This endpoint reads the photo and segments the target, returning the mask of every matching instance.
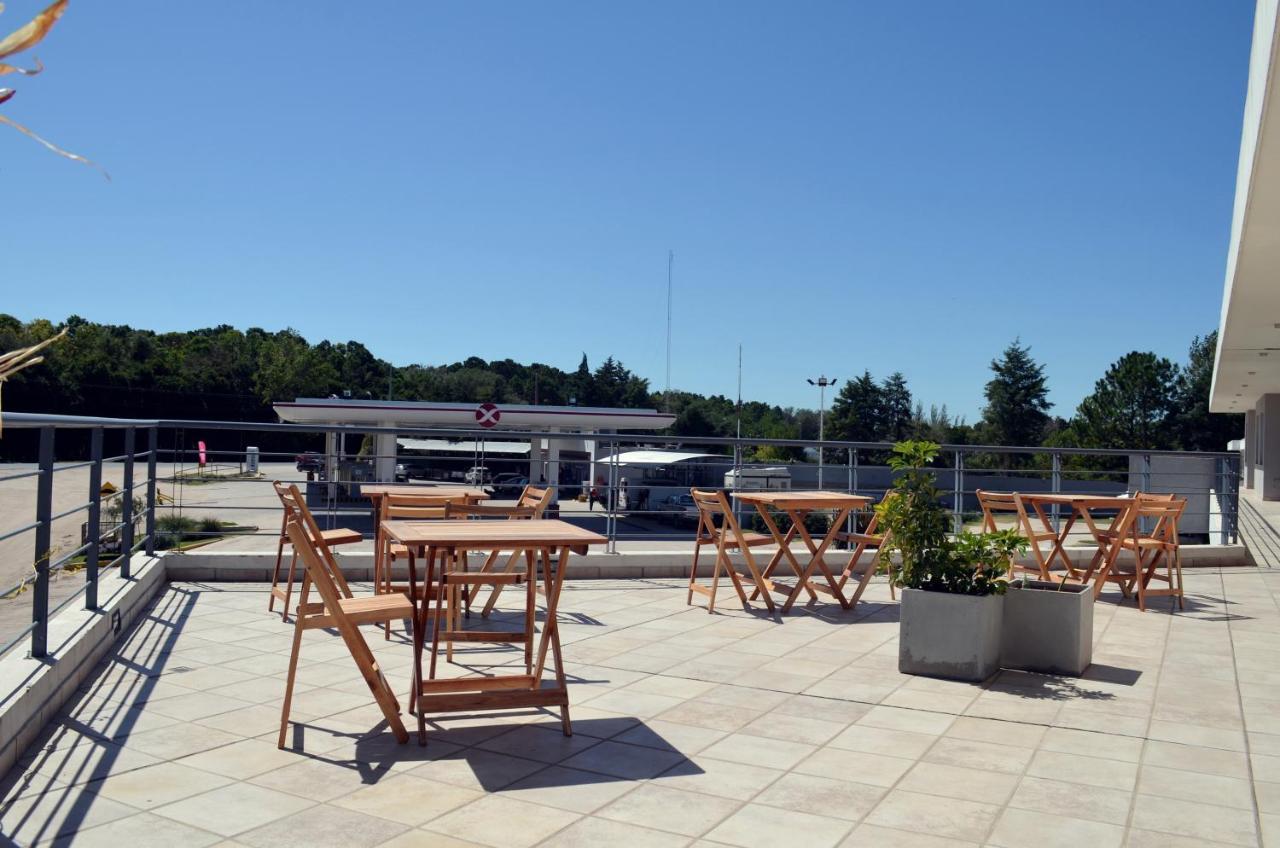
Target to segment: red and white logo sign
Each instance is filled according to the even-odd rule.
[[[496,405],[492,403],[484,403],[477,407],[475,411],[475,417],[480,426],[487,428],[491,428],[495,426],[499,423],[501,417],[501,413]]]

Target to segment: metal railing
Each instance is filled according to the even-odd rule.
[[[514,497],[525,480],[557,486],[562,518],[593,525],[608,539],[607,552],[617,553],[619,542],[691,540],[696,522],[687,499],[690,485],[740,490],[784,483],[791,488],[817,488],[820,451],[823,488],[878,498],[891,485],[892,474],[885,463],[890,443],[751,438],[675,437],[656,434],[582,433],[281,424],[229,421],[116,419],[4,412],[3,428],[39,431],[36,468],[5,475],[0,464],[0,483],[38,476],[33,521],[0,532],[0,543],[32,533],[35,553],[29,573],[1,596],[31,590],[31,623],[0,648],[5,654],[29,635],[31,656],[46,656],[49,617],[83,594],[85,609],[99,608],[98,577],[111,567],[128,580],[135,552],[151,553],[178,540],[222,537],[228,529],[158,529],[158,512],[182,518],[198,511],[271,516],[264,530],[241,524],[235,533],[270,538],[272,551],[279,533],[274,493],[252,504],[250,494],[199,498],[200,483],[266,487],[275,478],[305,484],[312,509],[325,527],[372,522],[368,502],[359,496],[359,481],[302,478],[301,473],[277,465],[316,450],[315,437],[333,435],[344,476],[371,476],[378,464],[403,463],[407,477],[465,483],[468,470],[498,496]],[[1240,458],[1236,453],[1113,450],[1070,448],[944,445],[933,472],[948,501],[957,533],[975,520],[977,489],[1047,492],[1165,491],[1193,498],[1207,538],[1226,545],[1238,539]],[[451,457],[345,453],[345,441],[380,436],[461,440],[473,447]],[[55,513],[54,483],[60,474],[88,467],[87,498]],[[50,609],[50,578],[71,566],[84,568],[84,585]],[[81,513],[85,517],[80,544],[69,551],[54,550],[54,523]],[[625,462],[627,450],[675,448],[695,456],[661,465]],[[244,433],[288,450],[254,450],[259,462],[276,465],[273,476],[244,474],[249,456]],[[222,467],[222,474],[189,474],[195,463],[194,433],[213,444],[204,458]],[[122,483],[116,495],[102,495],[104,467],[119,467]],[[517,456],[491,448],[510,441],[529,444],[529,454]],[[65,441],[69,462],[56,463],[59,432],[83,431]],[[157,501],[159,483],[170,485],[175,495],[166,507]],[[117,455],[103,456],[108,437],[121,448]],[[240,433],[240,446],[228,447],[226,434]],[[501,472],[521,476],[503,489]],[[580,497],[587,508],[569,506]]]

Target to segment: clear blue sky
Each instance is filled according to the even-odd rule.
[[[508,357],[574,368],[584,349],[594,364],[610,353],[663,387],[667,249],[675,249],[674,387],[733,395],[738,341],[746,342],[744,396],[789,405],[817,406],[805,376],[905,373],[917,398],[977,418],[989,360],[1018,335],[1047,366],[1055,412],[1067,416],[1112,360],[1135,348],[1181,359],[1192,336],[1217,327],[1254,5],[1250,2],[600,3],[105,2],[75,1],[37,53],[48,69],[35,79],[3,78],[19,90],[4,114],[105,165],[113,182],[1,130],[0,312],[59,320],[70,314],[168,331],[215,324],[297,329],[309,339],[357,340],[397,364]],[[11,0],[0,29],[14,28],[44,3]]]

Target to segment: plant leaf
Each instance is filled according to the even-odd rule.
[[[65,11],[68,0],[57,0],[25,25],[16,30],[0,41],[0,59],[28,49],[41,41],[54,24]]]
[[[9,64],[4,63],[0,63],[0,75],[15,73],[27,76],[33,76],[43,71],[45,66],[37,59],[33,59],[35,67],[31,68],[24,68]]]
[[[0,124],[6,124],[33,139],[55,153],[70,159],[93,167],[101,171],[105,178],[110,180],[110,175],[97,164],[86,158],[62,149],[38,135],[24,126],[13,121],[0,114]]]

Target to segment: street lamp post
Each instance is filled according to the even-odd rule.
[[[823,480],[824,460],[822,444],[825,437],[825,391],[826,387],[834,385],[837,378],[829,378],[821,376],[816,380],[807,378],[807,383],[820,387],[820,405],[819,409],[820,423],[819,445],[818,452],[819,457],[818,484],[819,489],[823,489]]]

